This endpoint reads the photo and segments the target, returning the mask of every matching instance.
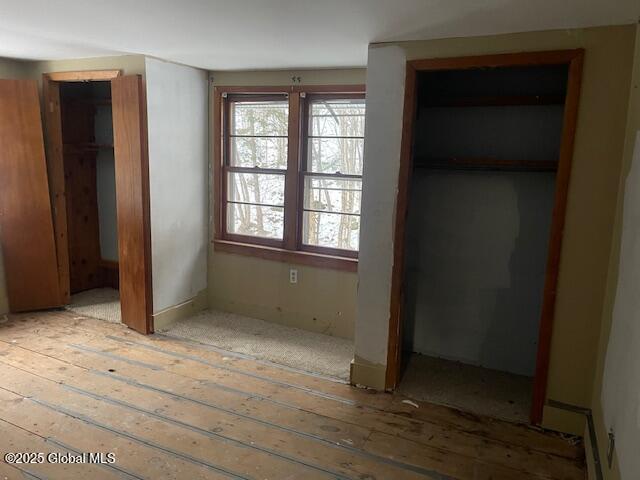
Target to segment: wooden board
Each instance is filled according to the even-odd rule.
[[[103,444],[118,450],[118,467],[135,476],[147,478],[218,478],[215,467],[242,478],[284,478],[282,472],[289,472],[291,478],[513,480],[576,480],[585,478],[584,451],[580,442],[523,426],[461,413],[445,407],[421,403],[418,409],[402,402],[402,396],[371,392],[253,360],[249,357],[165,337],[146,337],[116,325],[78,317],[64,311],[10,317],[0,328],[0,375],[8,381],[0,384],[0,418],[32,434],[74,447],[100,451]],[[14,438],[11,430],[4,438]],[[64,478],[49,474],[47,478]]]
[[[64,175],[66,198],[66,214],[70,286],[70,293],[75,293],[104,286],[104,273],[100,265],[101,259],[98,203],[97,198],[97,168],[96,164],[97,150],[87,149],[82,145],[95,141],[95,107],[87,103],[63,101],[62,110],[62,120]]]
[[[43,93],[47,167],[51,202],[53,210],[53,222],[56,245],[61,296],[61,304],[67,304],[70,300],[70,289],[69,256],[67,238],[66,195],[64,173],[62,126],[62,121],[59,83],[51,81],[47,76],[43,74]]]
[[[103,272],[100,265],[101,258],[97,196],[96,165],[96,153],[89,151],[67,151],[65,153],[65,174],[69,256],[70,290],[72,294],[90,289],[102,287],[104,283]]]
[[[141,333],[153,332],[151,276],[151,247],[149,209],[149,184],[146,105],[141,75],[118,77],[112,81],[112,95],[117,211],[119,254],[119,274],[120,298],[123,323]]]
[[[60,306],[62,299],[50,200],[37,86],[36,80],[0,80],[0,181],[0,224],[1,240],[10,309],[14,312],[41,309]]]
[[[108,81],[118,77],[121,74],[121,70],[89,70],[87,71],[54,72],[44,74],[51,80],[59,82],[74,82],[97,81]]]

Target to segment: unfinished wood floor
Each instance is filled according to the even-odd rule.
[[[217,478],[252,479],[467,479],[472,480],[531,479],[585,479],[584,448],[558,436],[517,425],[466,414],[444,407],[423,403],[417,408],[402,402],[402,396],[372,393],[325,379],[288,370],[215,349],[158,336],[144,337],[122,326],[77,317],[65,311],[13,316],[0,325],[0,452],[115,452],[117,462],[110,465],[8,465],[0,460],[0,478],[95,479],[205,479]]]

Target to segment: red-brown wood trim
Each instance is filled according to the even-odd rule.
[[[302,258],[314,256],[320,259],[333,258],[344,259],[350,262],[357,257],[357,253],[321,247],[303,246],[301,240],[302,209],[300,203],[303,197],[303,183],[301,173],[304,169],[307,108],[308,104],[303,93],[312,94],[314,98],[365,98],[365,84],[349,85],[246,86],[214,86],[212,95],[213,135],[213,177],[214,240],[233,245],[256,245],[259,252],[264,246],[271,249],[302,253]],[[289,102],[288,160],[285,178],[285,209],[284,236],[282,241],[230,234],[226,232],[226,171],[233,169],[240,171],[239,167],[229,167],[225,165],[225,155],[228,155],[227,134],[228,103],[224,97],[234,100],[243,94],[264,95],[265,99],[273,98],[277,94],[288,94]],[[275,171],[266,171],[263,173],[278,173]],[[262,170],[251,169],[251,173]],[[241,249],[246,253],[248,249]]]
[[[556,179],[556,186],[545,281],[531,415],[531,422],[537,424],[541,422],[547,386],[550,350],[562,239],[578,111],[584,49],[519,53],[451,58],[422,59],[407,62],[401,151],[398,184],[398,194],[395,219],[394,250],[390,304],[389,334],[386,377],[386,389],[394,389],[399,382],[401,361],[402,301],[402,289],[404,265],[404,239],[412,161],[413,129],[416,105],[416,80],[418,71],[447,70],[488,67],[568,64],[569,68],[561,148]]]
[[[218,87],[214,87],[213,92],[213,184],[213,189],[214,231],[214,238],[218,239],[222,238],[222,217],[221,212],[222,208],[221,204],[222,196],[222,145],[223,141],[222,128],[222,92]]]
[[[413,160],[412,152],[413,146],[413,129],[417,107],[416,85],[417,81],[417,72],[412,63],[408,62],[406,68],[402,134],[396,211],[394,239],[392,281],[390,297],[390,312],[387,365],[385,385],[387,389],[395,389],[400,379],[402,340],[402,321],[401,317],[404,268],[404,248],[405,226],[408,209],[410,179]]]
[[[542,309],[539,331],[539,335],[531,414],[531,422],[536,425],[542,422],[544,405],[546,397],[552,335],[561,251],[573,154],[578,113],[584,55],[584,50],[574,50],[569,66],[560,155],[556,181],[555,197],[552,217],[546,269]]]
[[[111,83],[113,112],[114,145],[116,180],[120,298],[123,323],[141,333],[153,333],[153,313],[149,177],[146,98],[146,93],[141,75],[116,77]]]
[[[366,92],[366,85],[362,84],[354,84],[352,85],[311,85],[267,86],[215,86],[213,90],[221,93],[236,94],[249,93],[253,94],[266,93],[307,93],[362,93]]]
[[[60,285],[61,304],[68,304],[70,300],[70,276],[69,253],[67,223],[66,186],[64,171],[62,125],[59,82],[53,81],[47,74],[43,74],[43,92],[44,126],[46,157],[49,187],[51,200],[54,231],[55,235],[57,262]]]
[[[556,50],[532,52],[513,53],[449,58],[438,58],[414,60],[409,62],[415,70],[420,71],[447,70],[456,70],[487,67],[490,67],[552,65],[557,64],[568,64],[572,62],[576,56],[580,55],[583,49],[575,49],[573,50]]]
[[[302,244],[299,249],[306,252],[315,253],[323,255],[334,256],[342,258],[348,258],[357,259],[359,255],[358,251],[349,250],[313,245]]]
[[[358,263],[357,259],[347,258],[295,250],[288,250],[279,248],[243,243],[234,242],[225,240],[214,240],[213,242],[215,251],[236,254],[246,255],[269,260],[287,263],[307,265],[322,268],[326,268],[350,272],[357,272],[357,267]]]
[[[302,201],[302,197],[299,197],[299,191],[298,184],[299,178],[298,174],[300,159],[301,111],[301,97],[299,92],[292,92],[289,96],[288,150],[287,155],[287,171],[285,179],[285,198],[284,221],[284,248],[288,250],[297,250],[298,212],[300,209],[299,201]]]
[[[87,71],[52,72],[43,74],[48,80],[60,82],[73,82],[96,81],[109,81],[120,76],[122,72],[121,70],[89,70]]]
[[[296,209],[297,220],[296,245],[296,250],[303,250],[303,244],[304,206],[304,200],[305,176],[307,171],[308,149],[309,112],[310,104],[309,100],[306,95],[301,98],[301,121],[300,142],[297,178],[298,176],[298,197],[301,203]]]

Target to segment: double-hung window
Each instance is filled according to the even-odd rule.
[[[226,207],[223,212],[225,233],[228,238],[248,242],[279,246],[284,234],[285,180],[287,169],[288,129],[288,100],[286,96],[241,96],[229,97],[226,106],[225,161],[223,169],[224,179],[223,184],[226,188]]]
[[[364,151],[365,102],[363,87],[350,87],[315,88],[293,87],[254,89],[216,87],[214,95],[215,208],[216,223],[215,242],[217,249],[295,262],[355,269],[359,243],[362,178]]]
[[[364,142],[364,125],[365,105],[363,97],[343,96],[309,95],[305,104],[305,127],[306,133],[303,148],[301,175],[303,187],[303,201],[300,206],[301,216],[301,248],[322,253],[335,253],[346,256],[357,256],[359,240]]]

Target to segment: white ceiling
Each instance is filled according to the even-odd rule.
[[[365,66],[368,42],[421,39],[633,23],[640,17],[640,0],[145,0],[0,0],[0,56],[33,59],[59,59],[124,54],[144,54],[212,70]]]

